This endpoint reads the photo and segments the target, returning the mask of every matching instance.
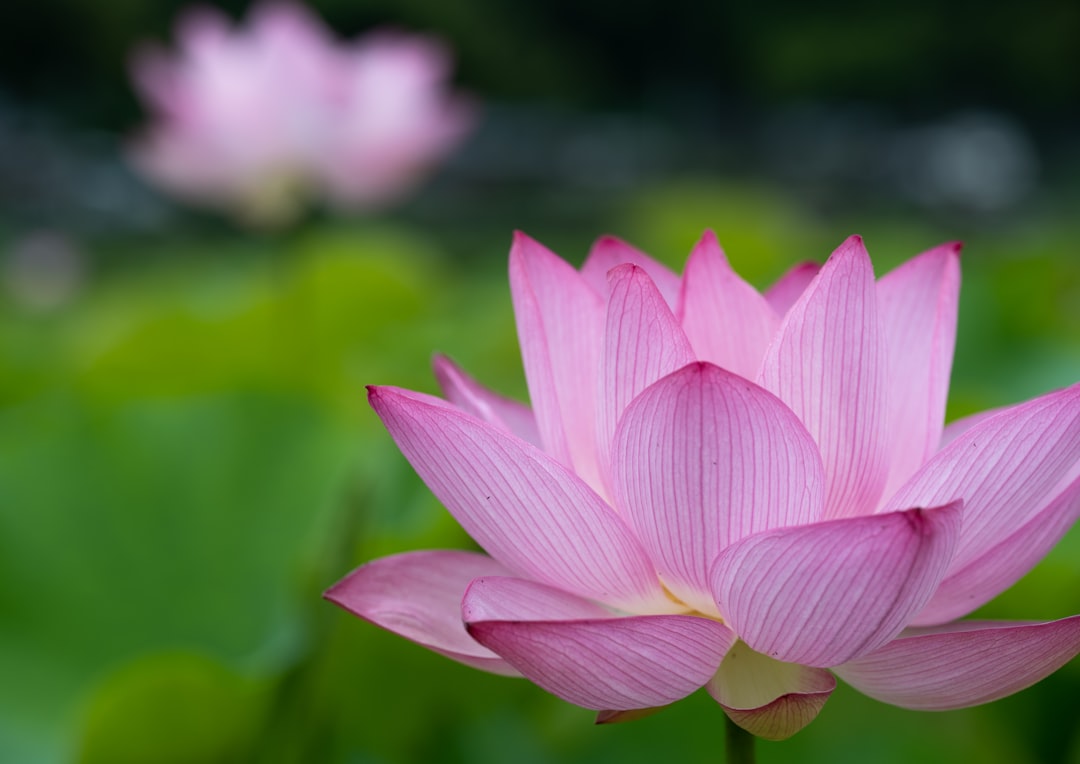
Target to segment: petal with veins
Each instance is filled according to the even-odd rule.
[[[474,540],[493,556],[518,573],[577,594],[633,611],[654,612],[672,605],[659,585],[652,563],[624,521],[576,475],[535,447],[434,397],[397,388],[370,387],[369,400],[412,467]]]
[[[515,676],[519,673],[468,635],[461,618],[461,603],[466,589],[473,580],[482,576],[508,575],[509,570],[491,558],[480,554],[461,551],[414,551],[379,559],[361,566],[325,592],[326,599],[376,625],[469,666],[501,674]]]
[[[664,615],[618,617],[607,613],[591,619],[579,617],[590,610],[591,602],[571,602],[565,593],[526,581],[507,579],[479,579],[467,590],[462,610],[470,634],[539,686],[573,704],[607,712],[659,707],[683,698],[707,683],[736,637],[729,628],[715,620],[690,615]],[[521,620],[521,598],[529,599],[528,611],[573,614],[569,620]]]
[[[785,317],[777,336],[765,356],[761,378],[763,386],[780,397],[799,416],[820,446],[826,474],[826,517],[847,517],[871,512],[878,503],[887,473],[886,403],[887,389],[885,346],[878,318],[873,270],[861,238],[854,236],[838,248]]]
[[[821,516],[824,479],[820,458],[812,438],[793,413],[771,394],[742,377],[707,363],[698,361],[654,383],[631,403],[618,426],[613,449],[613,483],[617,505],[641,540],[673,595],[702,612],[716,614],[709,576],[711,563],[726,546],[757,531],[812,522]]]
[[[939,584],[952,557],[962,518],[960,501],[943,507],[837,520],[800,527],[771,530],[749,537],[722,551],[712,569],[713,591],[723,617],[751,648],[777,660],[819,667],[834,666],[880,647],[898,635],[914,614],[923,608]]]
[[[749,379],[756,379],[766,350],[779,325],[779,317],[761,294],[736,274],[729,264],[714,234],[708,230],[692,251],[685,270],[677,315],[698,357]]]
[[[1046,623],[960,622],[915,632],[897,639],[878,650],[834,669],[841,678],[866,695],[890,704],[917,710],[947,710],[967,707],[992,701],[1019,691],[1048,676],[1080,653],[1080,615]]]
[[[523,403],[497,394],[477,382],[446,356],[437,355],[433,363],[434,373],[446,399],[459,408],[505,430],[538,447],[542,447],[535,419],[530,408]]]

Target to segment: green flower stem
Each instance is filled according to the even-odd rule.
[[[726,764],[751,764],[755,763],[754,735],[740,727],[725,715],[726,727]]]

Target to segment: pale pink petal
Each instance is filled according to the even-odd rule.
[[[940,246],[914,258],[882,277],[877,284],[878,304],[888,352],[889,374],[888,397],[888,429],[891,452],[884,495],[889,496],[937,450],[941,438],[955,342],[960,275],[959,258],[960,244],[954,243]]]
[[[821,517],[824,481],[821,463],[813,440],[792,412],[771,394],[742,377],[707,363],[698,361],[651,385],[629,405],[616,432],[613,451],[613,481],[616,503],[652,557],[666,586],[676,597],[702,612],[716,613],[709,577],[710,565],[724,547],[760,530],[809,523]]]
[[[960,501],[944,507],[836,520],[795,528],[776,529],[748,537],[723,551],[712,568],[713,590],[723,617],[751,648],[777,660],[819,667],[834,666],[876,649],[896,637],[915,613],[922,609],[942,579],[954,549],[962,518]]]
[[[707,231],[692,251],[684,272],[678,315],[688,338],[698,357],[750,379],[756,379],[766,350],[780,323],[778,315],[757,290],[748,284],[732,270],[713,232]]]
[[[535,419],[530,408],[521,402],[499,395],[481,385],[446,356],[438,355],[433,362],[435,376],[446,399],[459,408],[509,432],[538,447],[542,447]]]
[[[866,695],[890,704],[917,710],[948,710],[986,703],[1017,692],[1041,680],[1080,654],[1080,619],[1080,615],[1046,623],[1013,623],[959,622],[931,630],[927,633],[901,637],[878,650],[834,669],[841,678]]]
[[[390,387],[370,387],[368,399],[415,470],[466,531],[491,555],[524,576],[629,610],[642,609],[648,612],[671,604],[658,583],[653,565],[624,521],[574,474],[535,447],[434,397]]]
[[[814,262],[804,262],[795,265],[764,293],[765,298],[778,316],[784,316],[799,298],[821,269],[821,264]]]
[[[964,521],[961,536],[949,575],[957,572],[1002,542],[1044,508],[1057,491],[1064,490],[1080,459],[1080,384],[1006,409],[973,425],[953,440],[912,477],[885,505],[886,510],[910,506],[931,506],[962,498],[964,502]]]
[[[777,337],[765,356],[761,383],[792,408],[818,442],[823,458],[826,478],[826,517],[846,517],[872,512],[878,502],[887,473],[886,366],[884,342],[878,318],[873,270],[860,236],[853,236],[838,248],[786,316]]]
[[[708,691],[721,706],[732,721],[756,736],[770,740],[782,740],[791,736],[813,721],[835,688],[837,680],[829,671],[790,663],[783,663],[756,652],[740,641],[730,649],[716,674],[706,686]]]
[[[588,286],[577,271],[539,243],[520,233],[516,233],[510,255],[510,283],[525,372],[533,408],[545,450],[578,474],[596,489],[602,488],[597,460],[595,433],[596,411],[595,395],[604,318],[602,298]]]
[[[692,348],[670,309],[645,271],[636,265],[621,265],[609,271],[610,289],[599,379],[598,452],[606,486],[610,484],[610,461],[611,445],[618,421],[627,405],[643,390],[655,381],[695,360]]]
[[[544,584],[519,578],[496,575],[473,579],[460,605],[460,616],[467,623],[486,621],[542,621],[591,620],[621,617],[618,613],[595,602]]]
[[[668,268],[636,248],[613,236],[607,235],[598,239],[594,244],[581,269],[581,275],[599,295],[606,295],[609,291],[607,274],[611,269],[623,264],[631,264],[642,268],[657,287],[670,308],[674,311],[680,288],[679,277]]]
[[[956,420],[945,426],[937,450],[941,450],[963,433],[975,425],[1003,411],[1009,407],[999,407],[978,412]]]
[[[481,576],[507,575],[510,571],[492,558],[476,553],[460,551],[415,551],[379,559],[359,567],[324,593],[326,599],[372,623],[464,664],[491,672],[515,676],[519,673],[468,635],[461,618],[462,597],[472,580]]]
[[[1012,530],[1001,542],[987,550],[983,554],[947,576],[927,605],[911,623],[915,625],[943,623],[966,615],[992,599],[1015,583],[1041,560],[1080,518],[1080,479],[1077,479],[1024,524]]]
[[[462,606],[469,633],[539,686],[572,703],[595,710],[612,711],[658,707],[683,698],[705,684],[714,673],[736,636],[717,620],[683,615],[582,618],[573,616],[568,620],[520,620],[522,606],[516,601],[530,582],[482,579],[470,586]],[[526,611],[563,608],[576,616],[588,603],[574,604],[538,584],[531,587],[541,590],[530,596]]]

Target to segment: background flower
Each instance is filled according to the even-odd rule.
[[[209,7],[188,13],[177,26],[179,53],[172,55],[153,47],[144,48],[134,59],[133,72],[140,94],[157,119],[132,149],[133,162],[150,180],[191,201],[225,208],[254,223],[273,224],[295,217],[307,196],[325,194],[338,206],[364,210],[399,200],[464,137],[472,122],[472,108],[448,92],[449,56],[440,43],[425,37],[381,30],[343,45],[303,6],[281,1],[254,7],[246,26],[233,29],[223,15]]]

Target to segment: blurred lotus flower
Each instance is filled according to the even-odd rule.
[[[533,410],[489,392],[443,357],[434,368],[447,400],[392,387],[370,387],[369,399],[405,456],[448,510],[487,553],[418,550],[364,564],[327,592],[328,599],[370,621],[473,667],[527,678],[563,699],[600,712],[600,722],[635,717],[705,686],[734,722],[759,736],[781,740],[813,720],[841,678],[875,699],[913,709],[952,709],[991,701],[1035,683],[1080,653],[1080,615],[1045,623],[957,621],[1014,583],[1048,551],[1080,515],[1080,385],[942,427],[956,326],[960,247],[950,244],[925,252],[876,281],[862,240],[852,236],[821,266],[798,266],[762,295],[733,272],[711,232],[694,249],[682,278],[612,237],[599,240],[580,272],[523,234],[516,237],[510,256],[511,288]]]
[[[306,196],[325,193],[335,205],[356,209],[376,208],[400,199],[465,136],[472,122],[472,105],[446,91],[451,61],[437,40],[379,30],[348,45],[340,43],[301,5],[275,1],[255,8],[246,28],[232,29],[224,16],[209,8],[194,10],[178,26],[179,55],[152,48],[141,50],[134,59],[133,75],[137,88],[156,120],[133,147],[132,158],[137,168],[158,185],[197,204],[226,208],[249,222],[266,225],[286,222],[297,214]]]

